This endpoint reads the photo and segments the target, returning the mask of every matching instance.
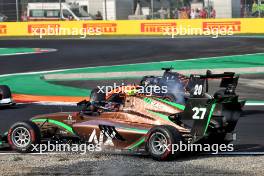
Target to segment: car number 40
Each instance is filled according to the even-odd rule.
[[[205,113],[206,115],[206,110],[208,109],[204,108],[201,108],[195,107],[191,110],[195,113],[194,114],[192,117],[194,119],[204,119]]]

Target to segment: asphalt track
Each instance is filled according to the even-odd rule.
[[[89,40],[0,40],[0,48],[21,47],[44,48],[50,48],[57,49],[57,52],[32,55],[8,56],[0,57],[0,74],[18,73],[23,72],[42,71],[93,66],[114,65],[134,63],[142,63],[147,62],[186,59],[202,57],[222,56],[255,53],[260,53],[264,52],[264,38],[221,38],[217,39],[207,38],[181,38],[177,39],[111,39]],[[244,113],[237,127],[238,132],[238,140],[236,143],[239,151],[260,151],[264,152],[264,133],[263,129],[264,121],[264,111],[262,106],[248,107]],[[19,120],[23,120],[28,119],[34,115],[60,111],[74,110],[76,108],[68,107],[63,108],[52,106],[28,105],[20,105],[13,109],[0,109],[0,129],[3,133],[13,123]],[[255,94],[261,94],[264,93],[260,91]]]
[[[32,48],[48,48],[59,50],[56,52],[33,55],[8,56],[0,57],[0,74],[17,73],[21,72],[40,71],[59,69],[75,68],[91,66],[103,66],[136,63],[153,62],[175,60],[206,57],[219,56],[234,55],[264,52],[264,38],[248,38],[222,37],[215,39],[207,37],[200,38],[186,38],[164,39],[159,38],[155,39],[115,39],[83,40],[0,40],[0,48],[11,48],[15,47]]]

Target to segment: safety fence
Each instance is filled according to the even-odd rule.
[[[22,22],[8,22],[0,23],[0,37],[9,36],[38,36],[42,37],[47,36],[73,36],[116,35],[169,35],[173,33],[176,35],[204,35],[208,32],[213,31],[221,31],[235,34],[251,34],[249,33],[259,34],[264,33],[264,19],[260,18],[256,19],[250,18],[242,19],[204,19],[182,20],[132,20],[110,21],[54,21]]]

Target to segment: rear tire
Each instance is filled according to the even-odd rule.
[[[12,149],[13,149],[21,153],[24,153],[33,152],[31,151],[33,147],[32,145],[40,144],[41,134],[39,127],[34,123],[30,121],[24,121],[22,122],[18,122],[11,126],[8,133],[8,142]]]
[[[148,132],[145,148],[146,150],[151,156],[154,160],[163,161],[174,159],[180,155],[180,151],[172,151],[173,148],[172,145],[175,144],[179,145],[181,141],[183,141],[182,137],[178,130],[174,127],[167,125],[163,125],[154,127]]]
[[[97,87],[95,90],[94,88],[91,92],[90,97],[90,102],[95,102],[93,101],[100,102],[104,102],[106,99],[106,94],[101,92],[100,91]]]
[[[5,85],[0,85],[0,99],[2,96],[2,99],[11,98],[12,96],[11,95],[11,91],[9,87]]]

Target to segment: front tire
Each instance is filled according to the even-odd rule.
[[[12,149],[13,149],[21,153],[27,153],[32,151],[33,145],[40,144],[41,134],[39,127],[34,123],[30,121],[24,121],[22,122],[18,122],[13,125],[9,130],[8,135],[8,142]]]
[[[174,159],[180,155],[180,150],[174,151],[172,145],[174,144],[178,145],[183,141],[181,135],[178,130],[174,127],[167,125],[160,125],[162,126],[157,126],[151,129],[147,135],[146,145],[145,148],[146,150],[151,156],[154,160],[163,161]]]

